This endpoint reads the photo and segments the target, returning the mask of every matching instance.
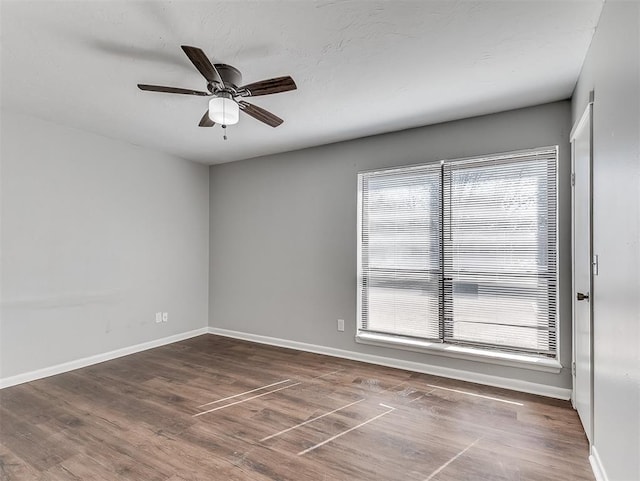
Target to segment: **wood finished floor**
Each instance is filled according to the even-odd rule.
[[[498,480],[593,480],[587,457],[589,449],[576,414],[566,402],[415,373],[214,336],[206,335],[0,391],[0,480],[137,480],[141,481],[242,480],[406,480],[427,481]]]

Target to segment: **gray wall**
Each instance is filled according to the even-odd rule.
[[[1,250],[0,377],[4,378],[207,326],[208,280],[208,168],[203,166],[74,129],[3,111],[1,121]],[[165,324],[155,324],[155,311],[168,311],[170,320]]]
[[[595,276],[592,297],[594,312],[594,444],[609,481],[640,480],[640,213],[640,4],[636,2],[606,2],[575,92],[572,106],[574,122],[580,118],[587,104],[590,89],[595,91],[594,116],[593,200],[594,251],[599,257],[599,275]]]
[[[551,104],[282,154],[214,166],[210,170],[211,201],[210,208],[210,326],[362,353],[371,354],[566,388],[570,388],[570,332],[571,322],[570,301],[560,303],[562,373],[554,374],[358,344],[354,340],[356,325],[356,172],[379,167],[410,164],[557,144],[560,148],[559,192],[560,300],[570,300],[570,156],[568,142],[570,126],[570,103],[566,101]],[[345,333],[336,332],[337,318],[346,319]]]

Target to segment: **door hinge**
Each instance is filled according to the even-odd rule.
[[[599,272],[599,262],[598,255],[594,255],[593,257],[592,266],[592,272],[594,276],[597,276]]]
[[[572,376],[575,376],[576,374],[576,364],[574,360],[571,365],[571,368]]]
[[[571,186],[575,186],[575,173],[571,173]]]

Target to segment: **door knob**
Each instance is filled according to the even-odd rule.
[[[577,300],[580,301],[585,300],[589,300],[589,294],[585,294],[578,292],[577,295]]]

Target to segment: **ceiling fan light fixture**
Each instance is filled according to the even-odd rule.
[[[219,96],[211,98],[209,102],[209,116],[215,123],[223,125],[232,125],[238,123],[239,117],[239,106],[230,95],[219,94]]]

